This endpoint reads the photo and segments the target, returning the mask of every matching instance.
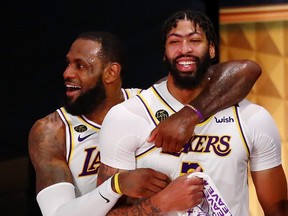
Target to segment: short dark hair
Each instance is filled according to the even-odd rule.
[[[104,62],[102,63],[116,62],[120,64],[121,66],[121,78],[123,75],[123,71],[125,71],[127,66],[127,57],[126,48],[123,42],[115,35],[111,33],[103,31],[91,31],[89,32],[85,32],[80,34],[77,38],[78,39],[85,39],[90,40],[101,43],[101,52],[100,50],[101,55],[99,57]]]
[[[196,11],[190,10],[182,10],[184,11],[179,11],[175,13],[166,19],[162,28],[162,43],[163,53],[165,50],[165,45],[167,37],[167,35],[171,30],[172,28],[176,27],[178,22],[181,20],[188,20],[192,22],[197,26],[198,25],[204,32],[208,41],[209,45],[212,44],[215,46],[215,52],[216,56],[215,56],[214,60],[217,60],[218,56],[218,51],[219,47],[218,42],[218,38],[213,24],[209,18],[204,13]]]

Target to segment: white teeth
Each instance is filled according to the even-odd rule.
[[[183,67],[187,68],[191,66],[193,63],[193,61],[182,61],[177,63]]]
[[[68,88],[81,89],[79,88],[81,87],[77,86],[70,85],[69,84],[65,86]]]
[[[188,65],[193,64],[193,61],[182,61],[177,64],[184,65]]]

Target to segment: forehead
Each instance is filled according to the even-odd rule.
[[[177,23],[176,27],[174,27],[168,32],[167,39],[170,36],[176,35],[183,36],[188,36],[195,33],[205,36],[205,35],[202,29],[197,25],[195,25],[193,21],[187,20],[179,20]]]
[[[77,58],[94,58],[98,56],[100,51],[101,51],[101,44],[98,42],[93,41],[88,39],[77,39],[72,45],[69,51],[68,56],[77,56]]]

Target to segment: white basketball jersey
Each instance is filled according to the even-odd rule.
[[[115,106],[109,111],[104,120],[100,138],[101,142],[101,161],[109,166],[125,170],[147,167],[163,172],[173,180],[179,176],[194,171],[199,165],[205,174],[210,176],[234,216],[240,216],[249,215],[248,176],[247,172],[249,160],[252,171],[259,171],[271,168],[281,164],[281,156],[280,137],[276,126],[271,116],[264,108],[245,100],[212,116],[196,126],[190,140],[179,153],[162,153],[161,148],[156,148],[153,144],[146,141],[152,129],[161,121],[181,109],[183,105],[172,96],[167,89],[166,81],[151,87],[135,97]],[[198,215],[197,211],[187,210],[187,215]],[[216,215],[223,215],[220,208]]]
[[[209,119],[200,124],[195,127],[195,133],[190,142],[186,144],[180,153],[162,153],[161,150],[154,147],[142,153],[137,156],[137,168],[142,167],[149,167],[163,172],[169,176],[173,180],[179,176],[194,171],[199,165],[205,174],[212,177],[214,183],[221,192],[223,198],[230,208],[232,212],[239,212],[241,209],[241,213],[236,215],[249,215],[249,208],[241,208],[248,205],[247,167],[251,145],[250,147],[247,143],[240,125],[237,107],[233,106],[218,113]],[[156,88],[152,87],[150,90],[142,93],[137,96],[141,102],[150,118],[155,125],[178,110],[173,104],[168,104],[164,99]],[[190,215],[199,215],[193,214],[193,209],[189,210]],[[224,215],[220,208],[219,215]],[[198,205],[194,211],[198,212],[196,209],[202,207]]]
[[[56,109],[59,115],[66,126],[66,159],[69,167],[73,176],[74,184],[77,197],[87,193],[92,190],[96,187],[97,180],[97,176],[100,163],[99,140],[99,133],[102,126],[91,121],[84,116],[75,116],[68,113],[63,106],[59,109]],[[139,89],[122,89],[125,100],[137,94],[142,90]]]

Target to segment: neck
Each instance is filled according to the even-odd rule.
[[[98,106],[96,110],[95,110],[90,114],[85,115],[88,119],[100,125],[101,125],[106,115],[111,108],[117,104],[118,104],[124,101],[124,96],[121,90],[121,88],[120,87],[117,91],[113,91],[113,95],[112,93],[111,95],[109,91],[105,92],[107,93],[107,97],[106,98],[100,106]]]
[[[192,89],[181,89],[176,86],[175,86],[173,78],[169,73],[167,84],[167,86],[168,90],[173,97],[183,104],[187,104],[189,103],[199,95],[202,91],[207,83],[206,81],[204,82],[200,85],[199,86]]]

